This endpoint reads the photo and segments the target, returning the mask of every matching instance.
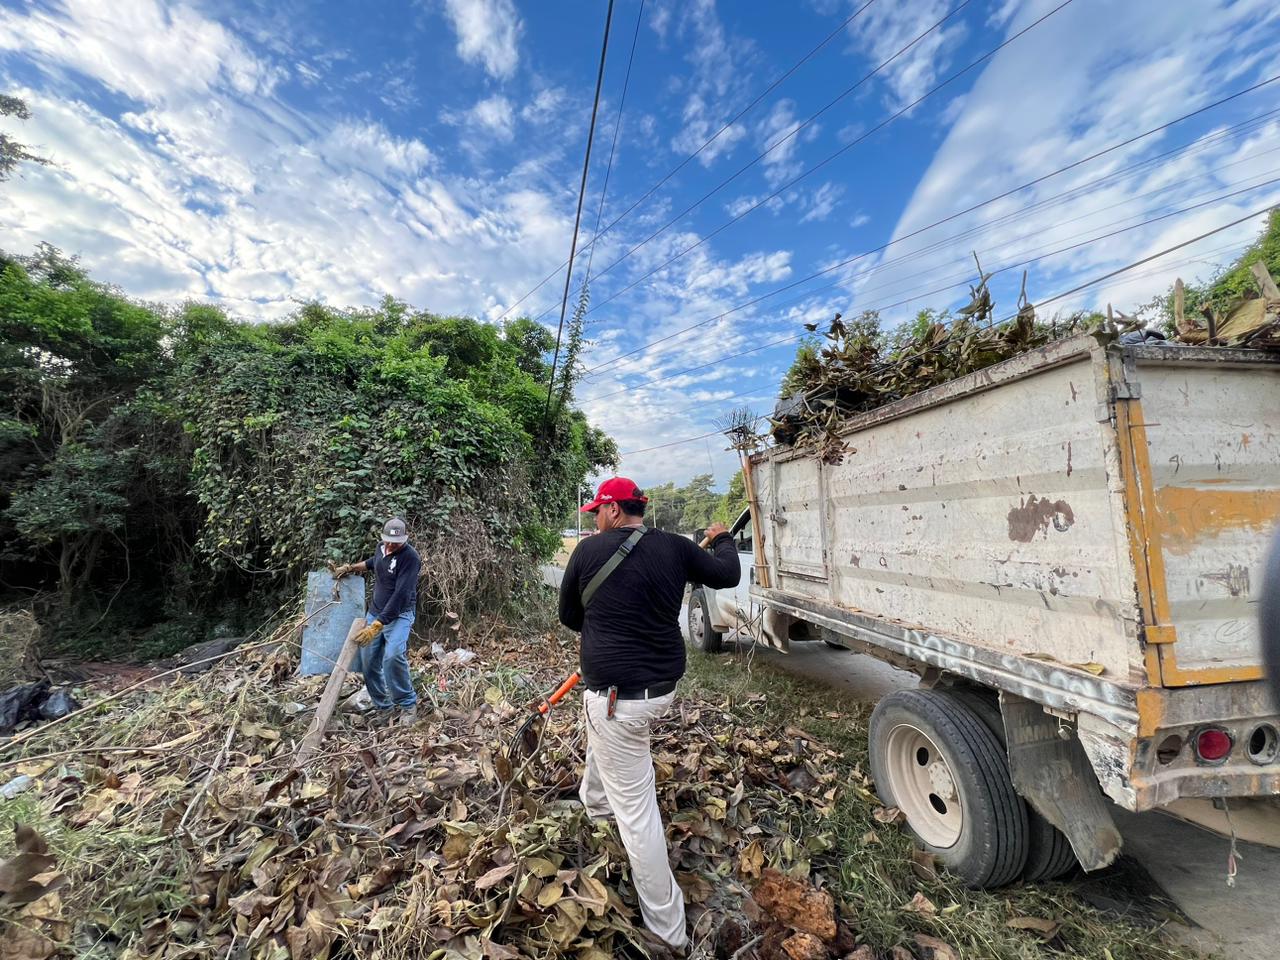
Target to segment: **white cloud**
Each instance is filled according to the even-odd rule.
[[[766,180],[770,186],[777,187],[795,177],[803,168],[803,164],[797,157],[796,147],[801,138],[797,135],[801,122],[794,114],[795,102],[784,97],[777,101],[766,116],[758,123],[758,135],[763,153],[767,150],[762,160]],[[811,137],[817,133],[818,126],[813,124],[805,129],[805,135]]]
[[[559,183],[538,189],[546,175],[537,164],[472,182],[445,169],[433,151],[417,138],[397,135],[375,120],[299,111],[280,98],[275,64],[253,53],[240,37],[184,8],[175,11],[135,2],[119,20],[95,17],[82,6],[0,13],[0,51],[37,51],[32,61],[42,74],[41,84],[11,92],[27,99],[35,115],[23,136],[57,161],[54,167],[33,169],[0,194],[0,221],[10,224],[4,246],[18,252],[44,239],[81,256],[93,275],[149,300],[178,301],[189,298],[215,301],[239,316],[276,318],[295,309],[295,297],[316,297],[340,305],[371,304],[387,291],[437,311],[494,314],[525,291],[560,257],[572,210]],[[476,116],[499,133],[510,119],[511,104],[494,97]],[[129,96],[133,108],[113,116],[98,105],[104,88]],[[176,66],[198,45],[190,72]],[[178,80],[159,76],[157,64],[168,65]]]
[[[510,140],[514,131],[514,114],[511,102],[499,94],[478,102],[472,109],[470,114],[476,125],[490,132],[502,140]]]
[[[850,222],[850,226],[855,229],[865,225],[871,221],[871,217],[862,211],[856,214]]]
[[[565,91],[560,86],[541,89],[527,104],[521,108],[520,114],[523,119],[535,123],[546,123],[555,118],[566,99]]]
[[[877,64],[893,57],[946,15],[955,5],[948,0],[922,0],[914,3],[877,3],[850,24],[856,46]],[[966,31],[962,18],[954,17],[921,39],[877,76],[890,87],[894,107],[902,107],[919,97],[937,82],[950,65],[951,55],[965,35]]]
[[[262,62],[222,26],[185,7],[171,7],[152,0],[119,0],[107,6],[94,0],[63,0],[56,10],[33,9],[23,13],[13,9],[0,9],[0,50],[18,51],[39,65],[63,73],[77,71],[130,98],[156,104],[181,102],[202,95],[216,84],[227,83],[238,94],[268,93],[285,74],[278,68]]]
[[[1262,0],[1214,0],[1208,10],[1200,0],[1135,0],[1105,9],[1075,4],[1055,16],[1052,30],[1036,29],[998,53],[980,76],[896,225],[895,238],[1186,112],[1257,78],[1256,72],[1228,81],[1241,59],[1250,59],[1269,44],[1263,24],[1277,22],[1276,8]],[[1242,146],[1242,139],[1204,140],[1197,150],[1098,186],[1087,186],[1096,178],[1195,139],[1196,127],[1184,125],[893,246],[870,277],[866,271],[873,261],[858,265],[861,306],[876,306],[878,300],[912,294],[973,272],[964,257],[976,248],[987,270],[1027,259],[1229,191],[1233,185],[1255,183],[1276,158],[1253,158],[1261,146]],[[1280,198],[1274,187],[1043,259],[1030,267],[1029,293],[1034,301],[1137,259]],[[1169,284],[1178,268],[1171,264],[1164,275],[1112,282],[1054,307],[1114,302],[1129,309]],[[1007,24],[1015,32],[1050,8],[1050,1],[1023,3]],[[997,300],[1012,308],[1021,268],[996,280]],[[1247,237],[1257,226],[1248,225],[1205,242],[1205,247]],[[1216,118],[1242,119],[1266,104],[1254,100]],[[959,301],[963,286],[950,295],[934,295],[929,306]],[[1078,186],[1082,193],[1050,203],[1053,197]],[[899,312],[906,315],[925,303],[915,303]],[[1006,214],[1010,220],[982,226]]]
[[[679,6],[679,34],[689,40],[689,52],[686,57],[692,68],[692,76],[685,81],[673,73],[671,82],[688,90],[681,113],[682,128],[672,140],[673,149],[681,153],[691,153],[716,134],[745,98],[750,72],[747,66],[754,53],[752,43],[742,38],[731,38],[717,15],[714,0],[692,0]],[[738,143],[748,136],[748,129],[742,124],[736,123],[723,130],[699,155],[698,160],[705,167],[711,167],[719,157],[730,154]]]
[[[444,0],[445,12],[457,35],[457,53],[465,62],[481,64],[489,75],[497,79],[505,79],[513,75],[519,60],[518,42],[523,24],[511,0]]]
[[[734,199],[725,204],[724,208],[732,217],[736,218],[761,205],[775,216],[787,206],[783,195],[765,198],[769,195],[756,195],[758,196],[745,195]]]
[[[800,221],[802,223],[820,221],[824,221],[831,215],[845,191],[844,186],[830,182],[825,182],[813,192],[812,196],[808,200],[807,209]]]

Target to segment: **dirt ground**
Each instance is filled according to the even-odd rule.
[[[557,553],[553,562],[558,567],[563,568],[578,543],[578,539],[575,535],[568,537],[562,537],[561,549]]]

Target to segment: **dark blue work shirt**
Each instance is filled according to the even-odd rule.
[[[393,554],[387,554],[385,545],[380,545],[375,555],[365,561],[366,567],[375,574],[373,598],[370,611],[376,619],[388,624],[402,613],[415,611],[417,587],[421,566],[420,557],[411,545],[406,544]]]

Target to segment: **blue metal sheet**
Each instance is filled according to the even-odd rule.
[[[306,622],[303,629],[302,650],[298,672],[299,676],[329,674],[340,653],[353,619],[365,617],[365,586],[363,577],[349,576],[339,581],[336,601],[333,578],[327,570],[316,570],[308,574],[305,604]]]

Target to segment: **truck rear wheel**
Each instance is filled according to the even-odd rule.
[[[701,651],[708,653],[717,653],[722,650],[724,633],[714,630],[706,597],[702,590],[693,590],[689,600],[687,614],[688,633],[691,645]]]
[[[1028,854],[1022,877],[1025,882],[1054,880],[1070,871],[1078,864],[1067,837],[1024,800],[1027,809],[1028,825]],[[983,721],[1004,747],[1005,734],[1003,721],[998,703],[982,691],[971,687],[957,686],[946,689],[946,693],[968,707]]]
[[[978,716],[957,700],[941,692],[908,690],[894,693],[877,703],[870,723],[870,764],[878,793],[884,801],[897,807],[906,815],[907,823],[927,851],[933,853],[945,867],[972,887],[996,887],[1017,879],[1027,860],[1028,826],[1026,805],[1014,790],[1001,743]]]

